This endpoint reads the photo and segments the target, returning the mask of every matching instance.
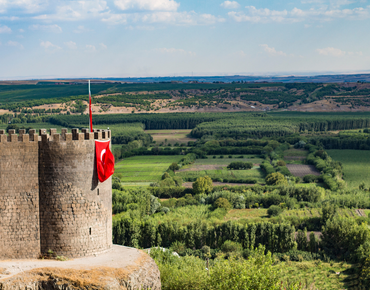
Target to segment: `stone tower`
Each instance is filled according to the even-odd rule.
[[[19,136],[10,130],[8,136],[0,130],[0,180],[3,190],[0,194],[0,258],[33,258],[50,250],[59,255],[70,257],[78,257],[100,253],[109,250],[112,246],[112,201],[111,178],[103,183],[98,182],[95,159],[95,139],[103,140],[110,138],[111,131],[98,131],[91,133],[84,130],[80,134],[77,128],[68,133],[66,129],[62,129],[62,134],[56,134],[56,129],[51,129],[48,135],[45,129],[41,129],[38,137],[33,129],[28,134],[21,130]]]
[[[25,258],[36,258],[40,252],[39,202],[38,159],[38,138],[34,139],[34,135],[25,134],[25,130],[19,130],[19,136],[15,134],[15,130],[9,130],[9,135],[5,135],[4,130],[0,130],[0,237],[0,259]]]

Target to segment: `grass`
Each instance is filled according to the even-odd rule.
[[[219,158],[219,155],[216,155],[216,158],[213,158],[213,154],[211,157],[211,155],[206,159],[197,159],[194,164],[194,166],[199,165],[218,165],[227,167],[226,166],[228,165],[232,162],[240,162],[238,161],[245,162],[252,162],[255,164],[259,164],[263,162],[265,160],[253,155],[230,155],[234,157],[232,158],[228,158],[228,156],[225,156],[225,158]],[[240,156],[242,156],[245,158],[236,158]]]
[[[247,220],[258,218],[263,218],[268,217],[267,213],[267,209],[259,209],[255,208],[257,209],[234,209],[229,211],[226,215],[224,219],[225,221],[229,221],[231,220],[236,221],[234,220],[249,219]]]
[[[145,133],[152,135],[153,139],[154,142],[155,140],[157,144],[164,142],[173,144],[178,143],[186,143],[190,141],[196,141],[196,139],[188,137],[189,133],[190,134],[191,130],[146,130]]]
[[[115,173],[120,173],[123,175],[122,182],[154,182],[159,180],[163,174],[168,168],[171,163],[175,162],[179,162],[183,156],[137,156],[133,157],[127,158],[115,164]]]
[[[195,178],[204,176],[208,176],[215,179],[215,178],[219,178],[224,179],[224,178],[233,179],[242,179],[253,178],[257,179],[258,184],[259,183],[264,183],[264,174],[260,169],[242,170],[230,170],[224,169],[220,170],[207,170],[195,171],[179,172],[176,174],[183,178],[188,177]]]
[[[305,208],[301,209],[298,209],[286,210],[282,213],[281,214],[282,217],[290,217],[295,216],[300,218],[309,217],[320,217],[321,215],[321,209],[319,208]],[[356,214],[355,209],[338,208],[337,211],[338,215],[344,217],[351,218],[356,217],[360,217]]]
[[[344,170],[344,179],[347,183],[349,188],[357,188],[363,182],[365,182],[367,188],[370,184],[368,181],[370,178],[369,163],[370,165],[370,151],[360,150],[327,150],[328,153],[333,159],[342,163]]]
[[[290,262],[291,261],[278,263],[275,267],[281,268],[281,280],[285,286],[295,282],[299,282],[302,283],[303,289],[349,289],[351,282],[345,282],[346,280],[350,280],[352,275],[348,274],[347,270],[351,268],[351,265],[343,262],[339,263],[329,262],[328,263],[317,260],[318,261]],[[335,274],[340,271],[340,275]]]

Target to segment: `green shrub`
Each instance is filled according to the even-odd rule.
[[[174,162],[175,163],[172,163],[169,167],[170,170],[175,171],[180,169],[178,168],[180,168],[178,164]]]
[[[306,183],[312,183],[317,181],[318,180],[318,176],[309,174],[310,175],[305,175],[303,178],[303,182]]]
[[[217,208],[222,208],[228,211],[229,210],[233,207],[232,206],[228,200],[224,198],[218,198],[214,203],[214,207]]]
[[[233,252],[235,253],[242,252],[243,248],[241,244],[233,241],[228,240],[224,242],[224,243],[221,247],[221,251],[224,253],[228,254]]]
[[[203,176],[205,177],[200,177],[192,184],[194,194],[198,194],[211,193],[213,188],[213,183],[211,178],[207,176]]]
[[[280,159],[277,163],[277,166],[286,166],[286,165],[285,161],[281,160]]]
[[[280,215],[283,211],[283,209],[279,206],[275,205],[271,205],[268,210],[267,212],[270,217],[275,216],[276,216]]]
[[[272,173],[266,176],[265,180],[267,185],[286,185],[288,183],[286,179],[283,174],[282,174],[278,172],[276,173]]]

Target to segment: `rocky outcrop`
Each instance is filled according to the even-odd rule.
[[[141,289],[160,290],[161,286],[159,269],[153,260],[144,252],[135,250],[138,254],[135,258],[135,262],[128,264],[123,267],[117,268],[117,261],[112,260],[112,268],[105,264],[103,265],[77,266],[73,266],[70,268],[65,264],[61,267],[48,267],[38,268],[23,272],[9,278],[0,280],[0,290],[64,290],[91,289],[128,290]],[[117,259],[124,259],[124,257],[117,257]]]

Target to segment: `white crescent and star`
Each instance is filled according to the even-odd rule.
[[[101,152],[101,160],[104,165],[105,163],[103,159],[104,154],[106,153],[106,149],[103,149]]]

